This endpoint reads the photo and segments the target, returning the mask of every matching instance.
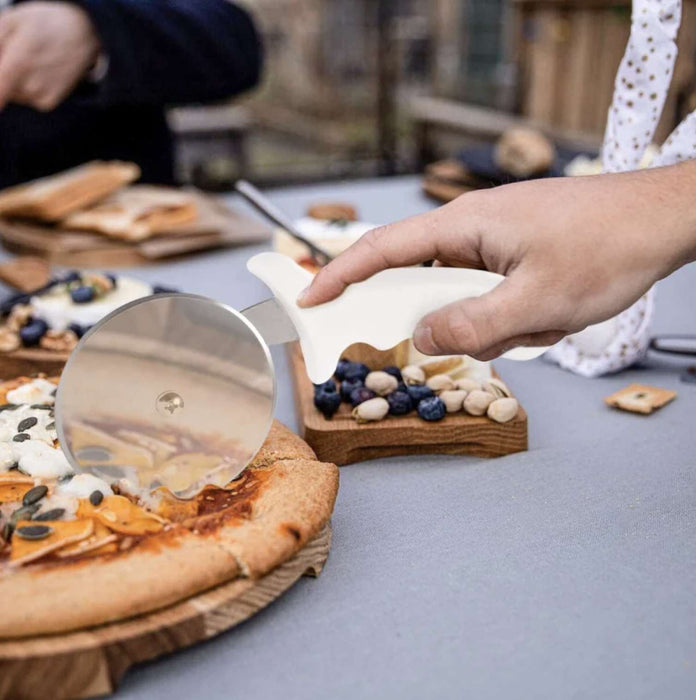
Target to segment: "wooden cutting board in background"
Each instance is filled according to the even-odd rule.
[[[5,248],[14,253],[38,256],[53,264],[81,268],[134,266],[173,256],[222,247],[257,243],[270,239],[271,228],[264,223],[240,213],[217,199],[199,192],[192,192],[198,206],[199,216],[195,221],[177,227],[170,232],[157,235],[143,241],[130,243],[111,239],[99,234],[80,231],[67,231],[26,221],[0,219],[0,240]]]

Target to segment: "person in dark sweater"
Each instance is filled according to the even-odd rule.
[[[80,0],[62,1],[21,0],[0,11],[0,188],[60,171],[93,159],[117,159],[135,161],[141,168],[144,182],[168,184],[173,181],[173,146],[164,111],[166,105],[202,103],[226,99],[254,86],[260,78],[262,52],[259,38],[249,14],[229,0]]]

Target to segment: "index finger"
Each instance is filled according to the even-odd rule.
[[[312,283],[298,298],[298,305],[302,307],[314,306],[331,300],[337,297],[351,284],[362,281],[387,268],[400,267],[417,264],[437,257],[438,249],[438,239],[437,235],[438,221],[437,212],[431,212],[374,229],[364,235],[344,252],[319,271]]]

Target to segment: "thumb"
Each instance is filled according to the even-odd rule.
[[[539,330],[535,310],[538,306],[513,278],[506,278],[501,284],[486,294],[452,303],[428,315],[421,320],[414,333],[414,344],[419,351],[428,355],[464,354],[476,356],[484,355],[492,348],[499,346],[509,339],[526,335]]]

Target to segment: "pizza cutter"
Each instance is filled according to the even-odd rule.
[[[182,499],[193,496],[207,484],[222,486],[238,476],[260,448],[270,429],[275,408],[276,382],[269,346],[296,340],[300,342],[310,379],[317,384],[330,378],[343,351],[354,342],[366,342],[378,349],[389,349],[411,335],[420,317],[462,297],[481,295],[493,289],[504,278],[486,271],[440,267],[388,269],[348,288],[337,300],[304,310],[295,305],[298,294],[311,282],[312,274],[279,253],[262,253],[248,260],[247,268],[270,288],[274,297],[240,312],[215,300],[184,293],[154,295],[126,304],[103,319],[85,334],[65,365],[56,399],[56,420],[59,439],[74,469],[97,475],[113,483],[125,478],[132,487],[149,491],[164,486]],[[503,356],[524,361],[539,356],[546,348],[516,348]]]

